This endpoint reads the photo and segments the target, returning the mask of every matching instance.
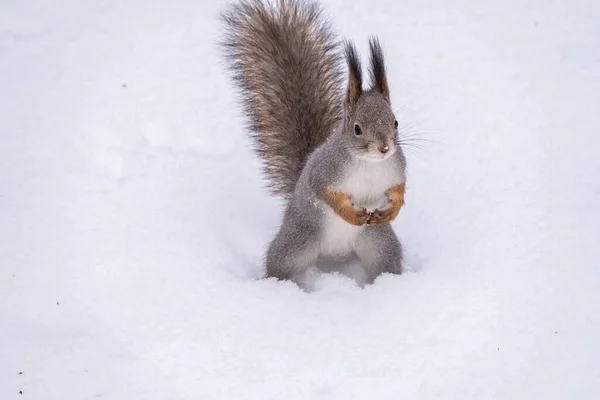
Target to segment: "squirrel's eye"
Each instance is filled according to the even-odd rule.
[[[398,127],[398,122],[396,119],[394,122],[394,129],[397,129]]]
[[[354,131],[356,135],[360,135],[362,134],[362,130],[360,126],[357,124],[355,124],[354,127]]]

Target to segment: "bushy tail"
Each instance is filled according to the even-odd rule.
[[[342,110],[340,57],[337,40],[322,16],[320,7],[312,1],[294,0],[279,0],[271,4],[260,0],[241,0],[228,8],[222,15],[226,28],[225,38],[221,44],[223,48],[242,98],[243,109],[249,120],[249,127],[255,142],[255,149],[263,160],[271,191],[275,194],[288,195],[293,189],[300,175],[309,154],[327,138],[341,117]]]

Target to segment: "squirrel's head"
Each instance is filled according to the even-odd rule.
[[[398,142],[398,123],[392,110],[390,100],[390,94],[386,74],[382,49],[377,38],[373,37],[369,39],[370,49],[370,69],[371,87],[364,92],[362,88],[362,71],[360,61],[353,43],[345,42],[345,54],[349,72],[347,93],[344,110],[344,133],[348,142],[350,151],[359,158],[371,161],[380,161],[386,159],[397,151],[401,151]]]

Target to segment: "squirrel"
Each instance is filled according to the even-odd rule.
[[[364,272],[364,283],[371,283],[382,273],[402,274],[403,268],[403,250],[400,242],[389,223],[395,219],[404,203],[406,175],[406,160],[398,139],[398,123],[392,110],[382,48],[376,35],[369,38],[370,58],[370,88],[364,91],[361,62],[354,43],[346,39],[341,44],[330,27],[319,4],[309,0],[279,0],[272,4],[264,0],[239,0],[228,6],[221,15],[225,28],[224,36],[220,44],[239,93],[256,153],[262,158],[270,192],[284,198],[286,205],[283,221],[276,236],[270,244],[265,259],[267,277],[293,281],[302,287],[322,260],[358,259]],[[347,87],[344,91],[342,62],[344,57],[347,65]]]

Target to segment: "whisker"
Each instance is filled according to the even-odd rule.
[[[430,137],[422,137],[425,135],[417,134],[412,134],[410,135],[399,135],[399,139],[402,140],[409,142],[407,141],[417,141],[431,143],[444,143],[441,141],[436,139],[429,136]]]
[[[432,143],[432,140],[426,138],[422,138],[414,137],[412,138],[400,138],[402,141],[407,142],[421,142]]]
[[[439,136],[439,134],[437,133],[432,132],[422,131],[415,129],[404,129],[397,132],[402,136],[407,135],[430,136]]]
[[[407,149],[409,148],[414,149],[425,150],[429,150],[429,149],[423,146],[413,145],[402,144],[400,145],[403,149]]]
[[[401,114],[405,109],[407,107],[404,105],[400,105],[400,107],[399,108],[394,110],[394,114],[397,115]]]

